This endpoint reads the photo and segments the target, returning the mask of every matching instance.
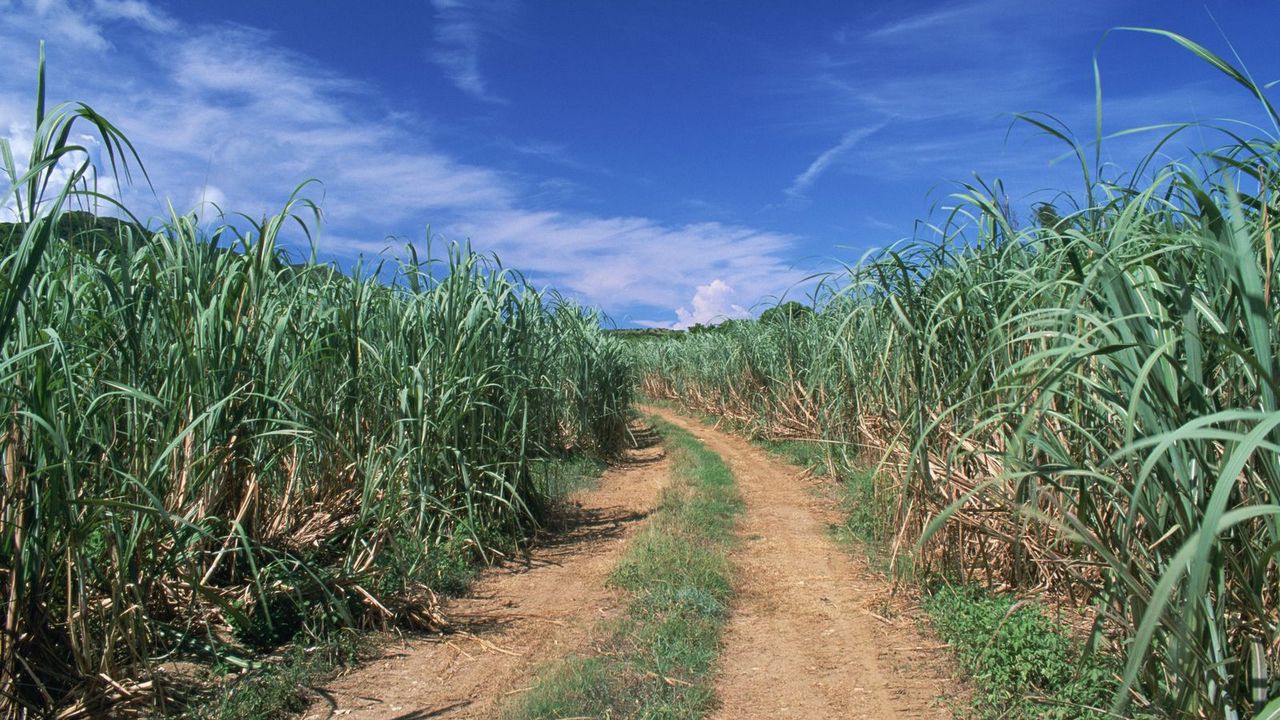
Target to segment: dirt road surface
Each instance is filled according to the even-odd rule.
[[[743,544],[736,554],[738,593],[726,635],[717,690],[720,707],[712,717],[719,720],[858,718],[951,718],[947,697],[953,700],[961,694],[938,640],[923,636],[910,617],[887,618],[881,606],[890,593],[888,583],[833,540],[829,528],[841,518],[834,502],[811,490],[817,481],[741,439],[658,407],[646,409],[689,431],[728,462],[743,494],[747,510],[738,527]]]
[[[530,686],[537,667],[573,652],[591,648],[601,620],[623,610],[619,594],[606,587],[606,580],[630,537],[654,507],[670,470],[659,446],[632,451],[628,461],[608,470],[595,489],[575,494],[563,536],[537,545],[526,558],[515,558],[484,573],[467,596],[447,601],[442,610],[453,631],[440,636],[421,636],[387,644],[380,657],[316,690],[317,697],[303,717],[309,720],[414,720],[430,718],[496,718],[501,703]]]
[[[963,693],[940,642],[923,633],[911,617],[888,611],[903,604],[890,599],[890,584],[834,540],[829,528],[842,517],[824,482],[770,456],[746,441],[658,407],[645,409],[687,430],[727,461],[736,477],[747,507],[737,529],[743,542],[735,552],[737,592],[718,670],[716,720],[860,718],[949,718]],[[454,632],[389,643],[380,658],[318,689],[307,720],[354,719],[496,718],[503,703],[532,686],[537,668],[573,652],[588,652],[603,640],[599,621],[619,614],[624,599],[605,584],[631,537],[654,507],[671,468],[656,446],[607,472],[596,489],[577,494],[564,536],[534,548],[527,558],[514,559],[483,574],[468,596],[448,601],[442,609]]]

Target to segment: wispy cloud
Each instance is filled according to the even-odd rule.
[[[598,175],[615,175],[610,169],[582,161],[575,156],[567,145],[530,139],[522,141],[517,141],[507,137],[495,138],[493,145],[501,149],[571,170]]]
[[[46,0],[36,0],[32,2],[17,0],[5,12],[14,14],[33,15],[42,24],[46,37],[62,39],[74,43],[81,47],[94,50],[106,50],[109,45],[98,26],[91,22],[76,8],[60,2],[53,2]]]
[[[901,228],[898,226],[880,219],[871,215],[866,215],[865,220],[867,225],[878,230],[881,230],[893,232],[900,232]]]
[[[1005,137],[1016,113],[1035,110],[1057,113],[1092,110],[1089,60],[1070,50],[1096,43],[1097,35],[1086,29],[1108,9],[1100,6],[1081,7],[1069,26],[1055,20],[1056,8],[1013,0],[960,0],[922,10],[892,8],[868,12],[865,23],[848,25],[835,32],[830,43],[813,51],[801,79],[789,78],[798,120],[794,132],[807,140],[839,134],[839,141],[808,161],[803,172],[793,177],[785,192],[792,199],[804,197],[819,180],[840,169],[853,170],[860,184],[872,175],[881,181],[917,181],[920,194],[932,185],[971,178],[973,173],[1035,177],[1059,148],[1044,148],[1039,154],[1019,153],[1031,132],[1015,133],[1008,148]],[[1035,188],[1050,180],[1041,177]]]
[[[837,158],[853,149],[856,145],[884,127],[884,122],[871,126],[855,128],[846,132],[837,144],[829,148],[816,157],[803,172],[796,176],[790,185],[785,191],[788,196],[799,199],[817,179],[820,175],[826,171]]]
[[[177,26],[167,14],[142,0],[0,0],[0,16],[7,16],[8,23],[0,17],[0,29],[9,25],[26,23],[33,20],[39,23],[41,38],[52,42],[66,41],[86,50],[103,51],[113,46],[105,29],[109,25],[131,25],[153,33],[168,33]],[[6,41],[13,39],[6,35]]]
[[[996,21],[1023,13],[1019,3],[1008,0],[977,0],[954,3],[944,7],[894,19],[865,33],[863,40],[912,42],[918,43],[922,37],[945,37],[948,43],[971,39],[975,33],[985,37],[987,31],[996,32]],[[957,31],[965,33],[960,36],[953,35]]]
[[[431,56],[454,85],[474,99],[486,102],[500,103],[505,101],[491,91],[480,67],[480,52],[483,35],[511,11],[511,3],[506,0],[431,0],[435,11],[434,47]]]
[[[98,16],[106,20],[122,20],[131,22],[153,32],[160,33],[172,32],[177,26],[176,22],[165,13],[146,2],[139,0],[94,0],[93,7]]]

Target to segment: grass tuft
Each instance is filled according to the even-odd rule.
[[[360,653],[360,640],[351,633],[335,634],[323,643],[307,647],[296,645],[262,667],[228,680],[223,678],[210,695],[190,705],[179,717],[183,720],[269,720],[291,717],[305,710],[310,702],[310,688],[338,669],[356,662]]]

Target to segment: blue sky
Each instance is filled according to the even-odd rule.
[[[161,3],[138,0],[0,0],[0,132],[18,146],[30,142],[36,42],[46,39],[51,99],[85,100],[121,126],[139,148],[161,198],[137,187],[123,190],[135,209],[160,214],[166,200],[182,213],[209,201],[254,216],[276,211],[299,182],[315,177],[324,183],[308,191],[325,209],[319,251],[344,265],[414,242],[467,239],[543,285],[605,310],[618,325],[680,326],[761,310],[761,300],[804,292],[800,280],[911,234],[915,220],[937,215],[960,180],[1003,178],[1015,209],[1052,196],[1048,188],[1079,189],[1079,172],[1058,158],[1064,148],[1027,127],[1010,127],[1014,112],[1041,111],[1057,116],[1086,139],[1093,136],[1093,57],[1101,69],[1106,132],[1157,123],[1230,117],[1259,123],[1265,118],[1248,94],[1165,39],[1106,30],[1121,25],[1155,26],[1184,34],[1225,55],[1235,50],[1260,83],[1280,78],[1274,42],[1280,4],[1258,1],[1191,3],[970,0],[943,3],[468,1],[321,3],[288,0]],[[1119,171],[1147,140],[1112,142],[1105,154]],[[1195,131],[1167,149],[1174,157],[1213,137]]]

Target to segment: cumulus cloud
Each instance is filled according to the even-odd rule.
[[[47,171],[47,186],[43,195],[43,203],[36,208],[37,214],[45,212],[60,190],[83,168],[84,172],[80,177],[77,190],[88,190],[111,197],[117,196],[119,189],[116,180],[109,172],[101,169],[110,165],[103,163],[101,143],[96,137],[73,131],[67,139],[67,144],[80,146],[81,151],[68,154],[62,161]],[[11,120],[2,126],[6,128],[4,136],[13,155],[14,170],[19,178],[28,171],[34,137],[33,123],[22,120]],[[13,222],[21,219],[18,212],[19,203],[15,195],[23,189],[12,186],[6,172],[0,181],[0,221]],[[91,209],[102,214],[114,214],[112,206],[100,205],[96,199],[87,197],[78,192],[69,198],[67,206],[74,209]],[[30,217],[32,209],[24,206],[22,215]]]
[[[191,202],[192,207],[202,215],[217,213],[219,209],[225,212],[231,210],[228,205],[228,199],[225,192],[216,186],[206,185],[195,192]]]
[[[673,325],[673,329],[685,329],[696,324],[716,324],[725,320],[750,317],[750,311],[738,304],[734,303],[735,293],[733,288],[718,278],[707,284],[698,286],[691,302],[692,310],[682,307],[676,310],[678,321]]]

